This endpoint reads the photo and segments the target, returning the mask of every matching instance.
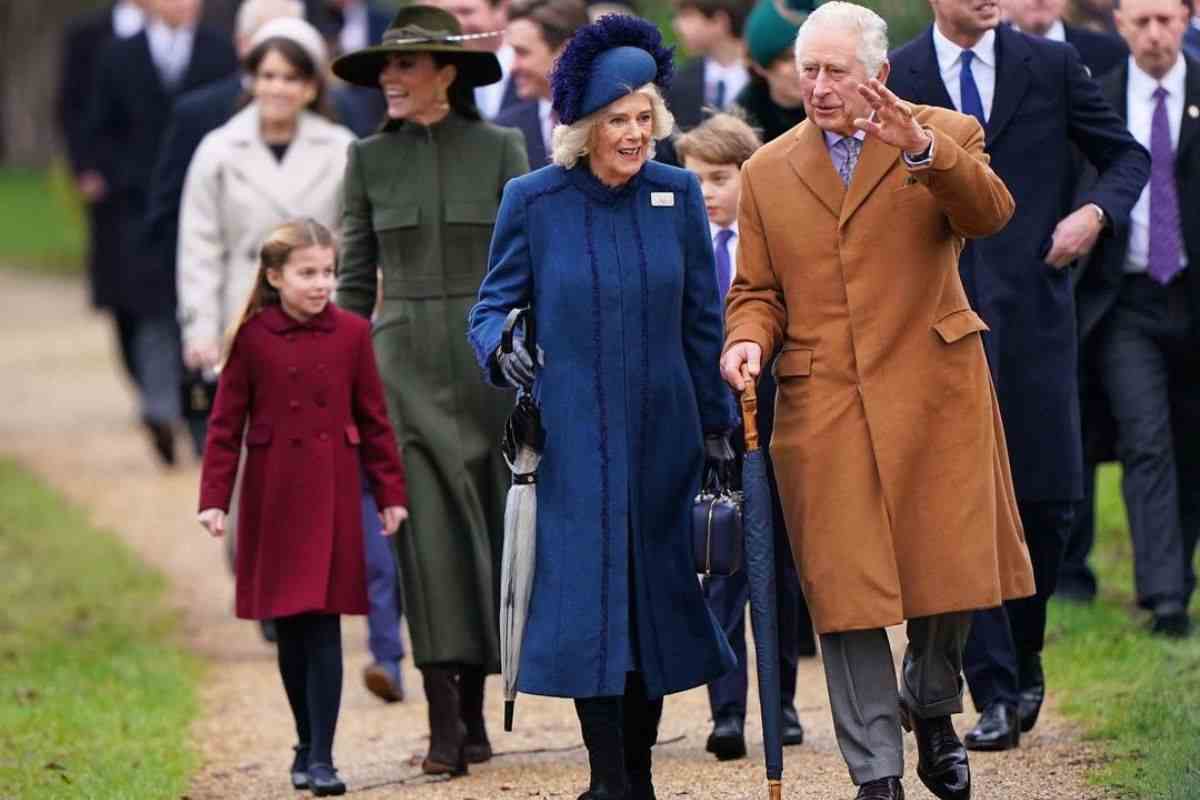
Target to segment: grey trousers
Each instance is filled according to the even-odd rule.
[[[821,648],[837,741],[854,783],[859,785],[877,779],[903,775],[904,757],[898,704],[902,698],[917,718],[945,716],[962,712],[962,655],[971,622],[972,612],[956,612],[908,620],[907,628],[908,644],[903,660],[902,679],[898,688],[890,644],[884,628],[821,634]]]

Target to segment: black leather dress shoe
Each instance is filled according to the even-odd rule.
[[[1186,610],[1170,611],[1163,614],[1156,610],[1153,617],[1150,630],[1151,634],[1171,638],[1185,638],[1190,634],[1191,624]]]
[[[336,771],[330,764],[309,764],[309,787],[315,796],[338,796],[346,793],[346,785],[338,776]]]
[[[1018,715],[1021,733],[1027,733],[1033,729],[1038,719],[1045,698],[1045,680],[1040,653],[1022,659],[1018,669],[1020,691],[1019,696]]]
[[[898,777],[889,777],[872,781],[861,785],[856,796],[856,800],[904,800],[904,793],[902,783]]]
[[[309,754],[308,747],[303,745],[298,745],[294,747],[295,754],[293,762],[290,769],[290,778],[292,786],[296,790],[305,790],[309,788],[308,765],[308,760]]]
[[[1016,707],[998,702],[986,708],[977,723],[965,736],[965,745],[968,750],[983,751],[1000,751],[1019,747],[1020,731]]]
[[[918,718],[902,701],[901,706],[901,722],[905,729],[915,733],[918,749],[918,776],[931,793],[942,800],[969,800],[971,792],[971,776],[967,752],[954,730],[949,716]]]
[[[784,706],[782,709],[782,744],[785,746],[793,746],[803,744],[804,738],[804,730],[799,720],[797,710],[792,706]]]
[[[721,761],[738,759],[746,756],[746,748],[743,730],[744,720],[733,716],[725,716],[714,719],[714,726],[706,744],[706,750],[716,756]]]

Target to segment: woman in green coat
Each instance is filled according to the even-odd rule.
[[[504,183],[529,170],[521,133],[482,122],[473,100],[473,88],[500,80],[500,66],[493,53],[466,49],[455,17],[431,6],[411,5],[399,11],[379,45],[345,55],[333,65],[334,72],[349,83],[383,89],[389,118],[380,133],[351,145],[347,163],[338,304],[367,317],[376,309],[378,286],[382,291],[374,335],[375,349],[408,473],[411,517],[396,540],[415,664],[423,671],[432,738],[423,769],[430,774],[463,774],[468,762],[483,762],[492,756],[482,716],[484,676],[499,671],[498,578],[508,471],[497,448],[512,398],[485,385],[462,331],[487,267],[489,243]]]

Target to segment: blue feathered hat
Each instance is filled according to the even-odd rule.
[[[613,13],[579,29],[570,40],[555,65],[551,77],[552,105],[561,122],[569,125],[601,109],[647,83],[653,82],[665,91],[669,87],[673,72],[673,49],[663,47],[661,34],[657,27],[641,18]]]

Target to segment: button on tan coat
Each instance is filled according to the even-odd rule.
[[[778,351],[776,424],[771,449],[792,548],[817,630],[822,633],[882,627],[931,614],[996,606],[1003,600],[1031,595],[1035,585],[1013,492],[1004,434],[980,335],[987,327],[970,308],[957,270],[964,237],[983,237],[1002,229],[1014,211],[1013,199],[987,163],[982,129],[973,118],[945,110],[916,106],[917,120],[934,134],[934,158],[930,168],[908,171],[898,150],[868,136],[848,189],[836,174],[821,131],[808,120],[764,147],[743,167],[737,275],[728,297],[726,344],[746,340],[758,343],[767,357]]]

